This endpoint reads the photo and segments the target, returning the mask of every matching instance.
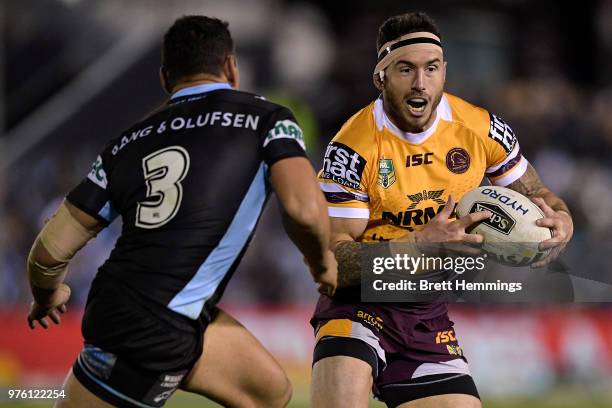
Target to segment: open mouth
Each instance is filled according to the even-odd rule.
[[[423,113],[428,103],[426,99],[418,97],[414,97],[416,98],[409,98],[406,102],[408,106],[410,111],[413,113]]]

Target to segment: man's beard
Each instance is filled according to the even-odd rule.
[[[396,120],[393,122],[400,122],[395,124],[403,131],[413,133],[419,133],[425,130],[425,127],[436,113],[437,108],[443,96],[443,91],[441,91],[431,100],[429,109],[430,109],[429,115],[424,120],[422,126],[415,123],[416,122],[423,118],[410,118],[409,113],[406,113],[406,106],[408,98],[417,97],[422,97],[426,99],[427,94],[419,93],[412,93],[407,97],[402,97],[397,103],[386,96],[383,98],[385,103],[389,105],[392,115]]]

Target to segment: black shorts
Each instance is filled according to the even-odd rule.
[[[201,356],[203,344],[203,332],[207,323],[202,320],[194,321],[146,299],[124,286],[115,279],[105,276],[97,276],[92,285],[84,315],[82,329],[85,344],[73,367],[73,374],[88,390],[107,402],[120,407],[161,407],[180,385],[185,376]]]

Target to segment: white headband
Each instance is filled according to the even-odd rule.
[[[414,33],[410,33],[388,42],[383,45],[378,52],[378,58],[374,73],[375,76],[389,66],[394,59],[403,51],[402,48],[410,45],[421,44],[430,44],[438,46],[442,49],[441,39],[432,33],[426,32],[418,32]]]

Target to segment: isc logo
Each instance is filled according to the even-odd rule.
[[[448,330],[446,331],[442,331],[438,332],[435,339],[437,345],[438,344],[443,343],[447,343],[451,341],[455,343],[456,339],[454,335],[454,330]]]
[[[434,154],[430,152],[429,153],[409,155],[407,155],[406,162],[406,167],[412,167],[421,165],[425,164],[432,164],[433,162],[431,158]]]

